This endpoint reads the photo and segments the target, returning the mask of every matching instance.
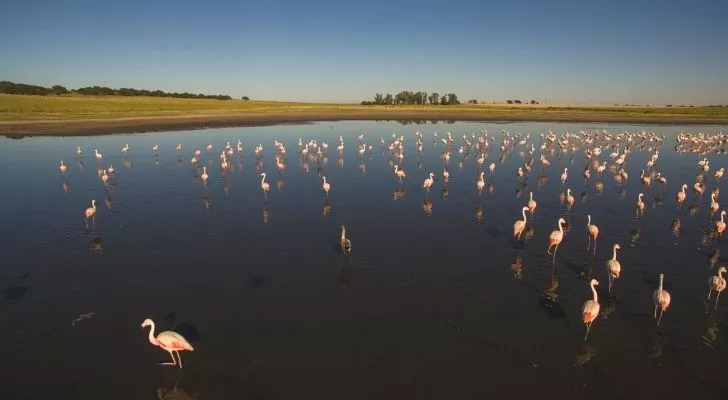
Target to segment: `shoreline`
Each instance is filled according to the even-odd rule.
[[[490,110],[486,111],[452,110],[419,110],[393,109],[389,110],[342,111],[330,110],[271,112],[253,112],[237,114],[200,114],[165,116],[133,117],[102,119],[33,120],[11,121],[0,121],[0,135],[11,137],[44,136],[84,136],[206,129],[212,128],[275,125],[279,124],[336,121],[400,121],[423,122],[429,121],[498,122],[552,122],[645,124],[654,125],[728,125],[728,117],[694,117],[682,115],[647,115],[643,116],[607,115],[600,113],[566,112],[540,112],[536,110],[524,113],[515,113]]]

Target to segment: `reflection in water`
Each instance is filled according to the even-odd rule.
[[[482,221],[484,212],[482,206],[477,206],[474,212],[473,218],[479,223]]]
[[[162,388],[157,389],[157,400],[198,400],[198,393],[190,394],[186,393],[183,389],[178,388],[180,377],[178,377],[174,387],[170,389]]]
[[[597,353],[595,348],[586,344],[582,344],[579,349],[579,353],[576,358],[574,366],[578,368],[581,368],[592,360]]]
[[[510,268],[513,273],[514,273],[514,277],[518,280],[522,280],[523,276],[522,256],[518,255],[513,259],[511,263]]]
[[[123,161],[123,165],[127,168],[131,168],[131,161],[128,159],[124,159]]]
[[[104,199],[107,209],[111,209],[112,204],[112,200],[110,196],[106,195]]]
[[[207,210],[209,211],[211,207],[211,197],[206,193],[204,197],[202,199],[204,205],[206,209]]]
[[[449,191],[447,187],[443,187],[441,190],[441,199],[443,200],[447,200],[449,195]]]
[[[425,214],[429,216],[432,215],[432,202],[429,200],[425,200],[422,207],[423,207]]]
[[[324,202],[323,206],[322,211],[324,217],[329,215],[331,213],[331,209],[332,209],[329,203],[328,202]]]
[[[406,191],[401,187],[398,187],[393,193],[393,197],[395,201],[398,200],[402,198],[406,195]]]
[[[102,253],[103,249],[100,236],[96,236],[92,238],[92,239],[90,247],[91,251],[97,253]]]
[[[703,333],[701,339],[704,345],[708,347],[715,352],[715,343],[718,338],[719,330],[718,325],[713,316],[706,316],[705,320],[702,321],[703,327]]]
[[[263,210],[263,220],[264,224],[268,224],[270,217],[270,209],[266,207],[264,207]]]
[[[64,180],[62,186],[63,189],[66,194],[67,194],[71,187],[71,185],[68,181]]]

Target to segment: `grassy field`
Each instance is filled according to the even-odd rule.
[[[334,112],[364,114],[374,112],[378,114],[390,114],[394,117],[402,113],[408,116],[415,114],[448,114],[455,118],[460,114],[481,113],[485,116],[493,114],[505,117],[531,115],[537,119],[570,115],[577,117],[593,116],[598,117],[612,116],[644,118],[687,117],[691,119],[708,118],[728,118],[728,107],[686,107],[632,106],[622,107],[591,105],[546,105],[466,104],[455,106],[364,106],[353,104],[332,104],[231,100],[182,99],[147,97],[98,96],[33,96],[0,94],[0,121],[28,121],[148,117],[232,115],[270,113],[297,113]]]

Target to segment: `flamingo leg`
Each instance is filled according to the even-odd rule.
[[[586,324],[586,332],[584,340],[586,341],[587,340],[590,329],[592,323],[591,322]]]
[[[596,242],[597,238],[595,236],[594,240],[593,251],[593,255],[595,255],[596,247]]]
[[[178,362],[179,360],[179,366],[181,370],[182,368],[182,363],[181,354],[180,356],[179,351],[175,351],[175,352],[177,356]]]
[[[168,350],[172,358],[172,362],[171,363],[167,362],[160,363],[159,365],[177,365],[176,358],[175,360],[174,353],[170,350]]]
[[[722,292],[718,291],[716,297],[716,299],[714,309],[717,309],[718,301],[719,297],[721,293]]]
[[[657,318],[657,304],[655,304],[653,318]]]
[[[611,290],[613,283],[613,277],[610,271],[608,271],[608,285],[609,289],[608,289],[610,294],[611,294]]]
[[[659,317],[657,323],[658,328],[663,314],[664,310],[661,308]]]
[[[555,263],[555,259],[556,253],[558,249],[558,245],[557,243],[554,249],[552,261],[552,263]]]
[[[708,302],[709,301],[712,293],[712,289],[709,289],[709,293],[707,297]]]

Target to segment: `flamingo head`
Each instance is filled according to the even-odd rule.
[[[728,271],[725,266],[721,266],[719,269],[718,274],[719,276]]]
[[[725,210],[721,212],[722,217],[723,216],[726,215],[726,211]]]
[[[146,319],[145,319],[141,325],[142,328],[153,325],[154,324],[152,320],[148,318]]]
[[[92,199],[92,206],[95,207],[96,203],[96,202],[95,198],[93,201]]]
[[[615,244],[614,247],[614,249],[619,250],[621,249],[621,246],[619,244]]]
[[[522,209],[522,211],[525,211],[523,212],[528,211],[529,211],[529,208],[524,206]]]
[[[595,286],[600,284],[599,283],[596,279],[591,279],[590,284],[591,285]]]
[[[558,225],[561,225],[566,223],[567,222],[563,219],[565,218],[559,218],[558,223]]]

